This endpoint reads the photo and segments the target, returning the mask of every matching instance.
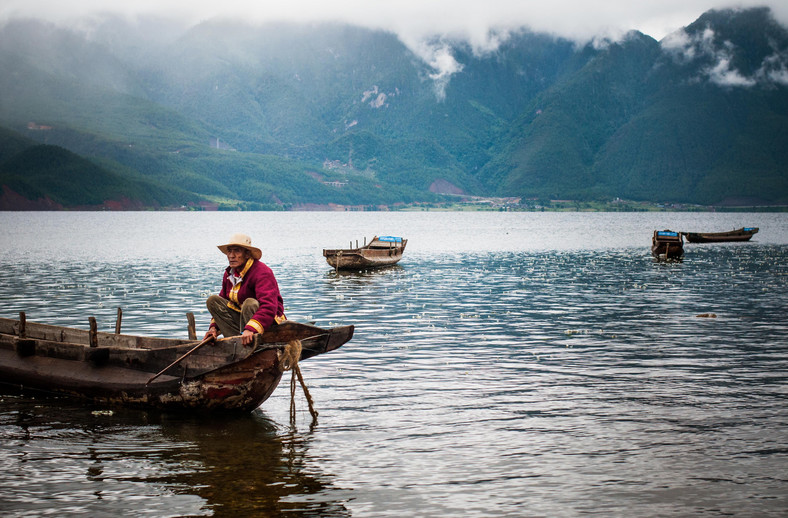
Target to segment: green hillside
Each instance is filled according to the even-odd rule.
[[[632,34],[626,41],[595,53],[584,66],[565,81],[557,84],[539,95],[525,113],[509,130],[505,144],[497,154],[497,159],[486,165],[482,172],[490,184],[496,185],[498,194],[515,193],[529,197],[580,199],[611,195],[603,190],[593,168],[599,152],[620,126],[626,123],[631,115],[642,108],[651,87],[645,79],[659,51],[657,41],[639,34]]]
[[[10,20],[0,26],[0,156],[4,185],[23,196],[51,199],[64,207],[99,206],[107,200],[134,200],[135,206],[158,207],[204,204],[230,209],[283,209],[332,204],[369,207],[440,200],[440,189],[476,195],[549,199],[602,200],[621,198],[647,201],[716,204],[739,197],[763,204],[788,204],[788,31],[774,20],[768,9],[712,11],[660,42],[634,31],[621,40],[583,45],[524,29],[505,34],[495,52],[480,52],[462,41],[437,38],[424,45],[444,58],[435,61],[416,54],[391,33],[337,24],[298,25],[288,24],[248,25],[240,22],[209,20],[193,27],[169,31],[116,18],[94,19],[88,33],[33,20]],[[95,177],[90,190],[73,186]],[[53,158],[66,149],[74,155]]]
[[[188,194],[168,186],[145,181],[131,179],[129,174],[121,175],[109,171],[61,147],[46,145],[31,145],[0,162],[0,184],[4,191],[10,190],[29,200],[48,200],[54,208],[77,207],[89,208],[107,206],[107,202],[117,202],[117,208],[172,207],[184,203],[191,198]],[[9,210],[15,207],[2,207]]]

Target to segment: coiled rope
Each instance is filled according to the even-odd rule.
[[[302,345],[300,340],[292,340],[286,346],[284,350],[280,352],[278,367],[282,373],[290,369],[292,372],[290,386],[291,395],[290,412],[290,416],[291,422],[295,420],[295,405],[296,377],[300,383],[307,401],[310,413],[315,421],[319,413],[314,409],[314,404],[310,394],[306,386],[298,364],[302,349]]]

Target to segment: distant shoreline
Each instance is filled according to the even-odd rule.
[[[0,212],[141,212],[150,211],[173,212],[183,211],[190,212],[375,212],[715,212],[728,213],[732,212],[777,213],[788,212],[788,205],[711,205],[707,206],[691,204],[661,204],[650,202],[619,201],[613,202],[586,202],[562,200],[541,204],[499,204],[487,202],[423,202],[390,206],[386,205],[359,205],[349,206],[334,204],[327,205],[289,206],[258,208],[248,206],[245,202],[228,203],[206,207],[197,205],[176,207],[112,206],[47,207],[0,208]]]

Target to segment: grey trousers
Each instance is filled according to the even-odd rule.
[[[259,302],[253,298],[249,298],[244,301],[241,307],[241,312],[231,309],[228,305],[228,300],[216,295],[211,295],[207,300],[206,304],[209,311],[217,325],[220,333],[225,337],[241,335],[246,324],[252,317],[259,307]]]

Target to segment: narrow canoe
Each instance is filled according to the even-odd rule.
[[[745,227],[734,230],[722,232],[703,233],[683,232],[688,242],[693,243],[728,242],[749,241],[759,230],[759,227]]]
[[[243,346],[240,337],[223,338],[200,347],[177,364],[173,363],[198,345],[200,341],[148,337],[100,332],[27,322],[21,314],[19,320],[0,318],[0,383],[22,389],[77,397],[97,404],[155,408],[170,410],[250,412],[259,406],[274,392],[283,374],[280,360],[289,348],[301,346],[299,361],[337,349],[352,338],[354,326],[345,326],[328,329],[290,321],[274,326],[261,335],[249,346]]]

